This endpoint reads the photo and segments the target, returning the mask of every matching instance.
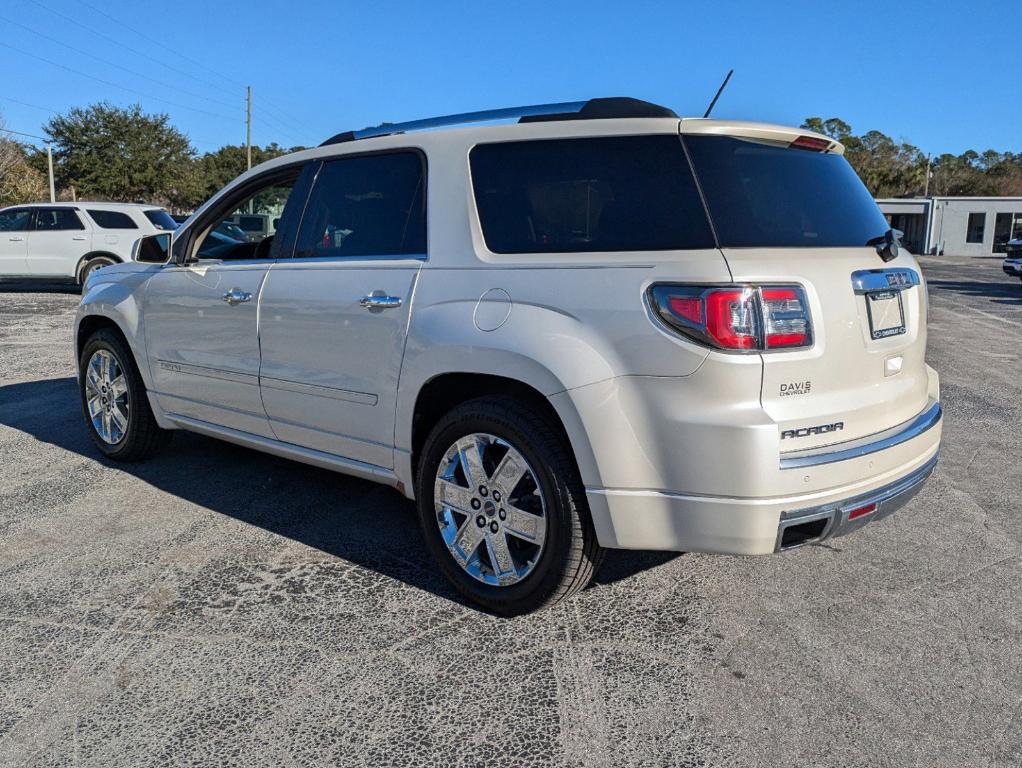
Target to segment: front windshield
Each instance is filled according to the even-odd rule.
[[[722,136],[700,135],[684,137],[721,245],[725,247],[860,247],[889,230],[889,225],[866,188],[842,155],[818,152]]]

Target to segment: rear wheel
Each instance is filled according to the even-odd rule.
[[[92,335],[85,345],[79,363],[79,382],[82,407],[90,437],[104,455],[120,461],[134,461],[148,457],[168,441],[172,433],[158,427],[149,404],[144,384],[130,352],[118,334],[108,329],[101,329]]]
[[[603,557],[589,517],[584,491],[568,445],[551,422],[523,400],[484,398],[461,404],[441,418],[425,442],[417,478],[417,500],[423,535],[441,570],[462,595],[492,612],[510,616],[530,612],[554,603],[586,587]]]
[[[84,286],[88,278],[92,273],[101,268],[116,263],[113,258],[104,256],[98,256],[90,259],[85,263],[81,270],[79,277],[79,285]]]

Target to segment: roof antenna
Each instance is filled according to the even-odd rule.
[[[707,109],[703,117],[707,119],[710,115],[720,96],[726,87],[734,71],[733,69],[730,69]]]

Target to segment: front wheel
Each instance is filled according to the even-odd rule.
[[[172,433],[159,427],[151,410],[143,381],[130,351],[118,334],[109,329],[101,329],[92,335],[85,344],[79,363],[79,381],[82,409],[91,438],[102,453],[110,458],[121,461],[133,461],[146,458],[165,444]]]
[[[416,483],[418,511],[425,540],[445,576],[464,597],[501,616],[527,613],[552,604],[586,587],[604,555],[591,524],[583,487],[569,447],[551,420],[523,399],[483,398],[462,404],[444,416],[425,440]]]

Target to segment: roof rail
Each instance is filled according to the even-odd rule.
[[[369,138],[427,129],[501,120],[517,119],[521,122],[557,121],[563,120],[625,118],[678,117],[673,111],[665,107],[629,97],[593,98],[585,101],[553,103],[472,112],[424,119],[400,123],[385,123],[378,126],[339,133],[319,145],[324,146]]]

